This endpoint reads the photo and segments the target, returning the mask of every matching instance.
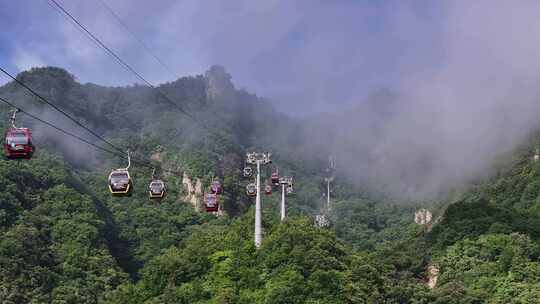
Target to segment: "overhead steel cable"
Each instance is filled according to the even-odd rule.
[[[57,11],[65,18],[76,26],[76,28],[95,44],[102,49],[127,71],[132,73],[160,95],[164,101],[173,106],[186,116],[190,118],[198,125],[212,135],[219,136],[219,135],[212,127],[202,120],[197,118],[192,114],[186,111],[178,104],[172,100],[160,89],[154,86],[139,73],[135,69],[119,56],[110,48],[105,45],[99,38],[91,32],[56,0],[47,0],[47,2],[51,7]]]
[[[138,37],[120,17],[106,2],[105,0],[99,0],[103,6],[126,31],[133,37],[150,56],[154,58],[156,62],[157,62],[168,72],[174,77],[177,78],[177,75],[158,57],[143,40]]]
[[[0,97],[0,100],[13,108],[18,109],[20,112],[25,114],[31,118],[38,121],[63,133],[85,143],[95,148],[106,152],[114,155],[124,157],[124,156],[115,151],[113,151],[97,145],[75,134],[58,127],[53,124],[38,117],[28,112],[7,100],[7,99]]]
[[[26,110],[22,109],[13,103],[6,99],[0,96],[0,101],[1,101],[13,108],[18,110],[23,113],[29,117],[54,129],[60,132],[84,143],[97,149],[111,154],[125,160],[129,159],[124,154],[125,152],[120,153],[116,151],[111,150],[98,145],[85,139],[80,136],[73,133],[65,130],[57,126],[52,123],[42,119],[35,115],[30,113]],[[155,167],[147,161],[133,159],[132,163],[140,165],[148,168],[155,169]],[[165,169],[162,168],[161,171],[173,174],[177,174],[178,172]]]
[[[106,45],[97,37],[91,32],[79,21],[61,5],[55,0],[47,0],[54,4],[63,14],[63,16],[67,18],[74,23],[86,33],[91,40],[92,40],[108,54],[114,58],[116,62],[128,71],[135,75],[139,79],[151,88],[153,89],[170,104],[172,105],[185,115],[195,120],[193,116],[184,110],[183,108],[173,101],[164,93],[158,88],[156,87],[140,74],[134,68],[121,58],[111,49]]]
[[[35,96],[42,102],[47,104],[52,107],[59,112],[79,126],[94,136],[119,152],[124,153],[124,150],[118,147],[104,138],[100,135],[95,132],[78,121],[65,111],[57,106],[53,103],[49,101],[27,85],[25,83],[18,79],[1,67],[0,66],[0,71],[6,75],[18,84],[23,87],[30,92]]]
[[[1,67],[0,66],[0,71],[27,90],[35,96],[41,101],[49,105],[82,128],[94,136],[101,141],[107,144],[116,150],[117,152],[116,156],[121,155],[122,158],[127,159],[127,158],[124,154],[125,150],[115,145],[98,134],[94,131],[84,125],[74,118],[68,113],[49,101],[27,85],[25,83],[18,79]],[[140,160],[135,163],[141,164],[148,167],[153,167],[146,161]],[[84,142],[88,143],[89,141],[85,140]],[[82,139],[79,135],[78,137]]]

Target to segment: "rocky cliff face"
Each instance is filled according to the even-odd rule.
[[[209,71],[206,72],[205,76],[207,89],[206,92],[208,98],[213,99],[217,99],[222,98],[229,99],[233,97],[234,93],[234,87],[231,81],[231,76],[228,74],[223,66],[216,65],[211,67]]]
[[[182,198],[183,201],[188,202],[198,211],[202,206],[203,192],[203,188],[202,179],[198,178],[193,179],[185,173],[184,174],[182,180],[182,184],[184,188],[185,194]]]
[[[156,161],[161,163],[163,160],[162,152],[160,151],[158,152],[156,152],[151,155],[151,160]]]
[[[420,225],[424,225],[429,224],[432,220],[432,213],[426,209],[421,209],[417,211],[416,210],[414,220],[416,224]]]
[[[435,288],[437,283],[439,272],[440,271],[438,266],[434,265],[429,265],[427,269],[428,281],[428,287],[431,289]]]

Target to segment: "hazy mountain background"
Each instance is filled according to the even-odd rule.
[[[54,2],[25,0],[0,4],[0,66],[117,147],[133,152],[134,196],[127,198],[110,197],[106,185],[109,170],[125,166],[124,159],[94,148],[20,114],[16,124],[32,128],[37,149],[34,159],[17,161],[0,160],[0,303],[536,303],[540,297],[540,197],[539,166],[532,156],[539,145],[538,42],[540,4],[533,0],[514,3],[499,1],[406,2],[340,1],[329,2],[297,1],[103,1],[87,2],[57,1],[158,89],[152,89],[121,67],[61,14]],[[295,178],[295,193],[288,197],[289,217],[283,224],[278,219],[279,195],[263,197],[265,239],[260,250],[253,247],[253,201],[243,193],[248,180],[241,176],[246,151],[272,151],[275,168]],[[1,76],[0,96],[32,113],[101,147],[105,145],[8,78]],[[199,199],[193,207],[183,180],[199,181],[205,191],[214,176],[224,182],[220,216],[203,213]],[[160,203],[148,201],[146,190],[153,168],[168,185],[168,196]],[[329,155],[336,159],[331,210],[325,209],[324,180]],[[414,212],[426,207],[434,216],[428,225],[414,224]],[[0,106],[1,131],[7,129],[11,107]],[[330,228],[315,227],[313,217],[324,213],[331,221]],[[262,174],[267,178],[273,168],[268,166]]]
[[[472,183],[432,183],[429,153],[407,154],[403,164],[387,172],[369,171],[371,162],[384,162],[371,146],[351,141],[356,136],[374,140],[388,135],[380,120],[393,120],[398,94],[388,90],[376,91],[363,106],[342,113],[293,119],[274,110],[268,100],[234,88],[224,67],[213,66],[203,75],[182,78],[159,87],[190,113],[191,118],[168,106],[155,91],[143,86],[109,87],[79,83],[65,70],[51,67],[34,69],[19,74],[17,78],[118,146],[131,149],[138,162],[131,169],[136,193],[128,198],[111,197],[106,188],[108,171],[126,165],[122,159],[86,146],[20,114],[17,124],[32,127],[38,152],[32,160],[0,161],[0,209],[0,297],[4,303],[44,302],[49,303],[318,303],[481,303],[486,302],[533,303],[539,294],[538,272],[540,267],[537,164],[530,159],[538,140],[533,134],[512,150],[505,149],[498,162]],[[245,152],[253,149],[274,151],[274,164],[283,173],[295,176],[295,194],[288,197],[289,220],[279,223],[279,197],[263,197],[265,239],[259,251],[252,245],[253,203],[243,192],[248,180],[241,177]],[[223,181],[225,192],[221,198],[222,216],[209,215],[185,201],[184,175],[201,181],[206,189],[214,175]],[[11,82],[0,88],[0,95],[28,111],[100,144],[24,91],[18,84]],[[329,228],[314,227],[313,216],[324,211],[324,177],[329,152],[338,158]],[[150,162],[169,186],[167,197],[159,203],[148,201],[146,190],[152,169],[140,163]],[[434,223],[418,227],[412,219],[415,211],[424,206],[434,213]],[[342,128],[335,122],[365,124],[365,134]],[[439,192],[400,192],[416,183]],[[358,121],[353,118],[371,110],[372,121]],[[5,106],[2,111],[6,127],[10,109]],[[429,289],[427,282],[437,279],[435,289]],[[340,144],[351,149],[334,150]],[[352,170],[365,165],[366,172]],[[350,166],[343,160],[352,157]]]

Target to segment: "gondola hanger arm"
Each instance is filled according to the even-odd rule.
[[[15,127],[16,114],[21,111],[19,110],[21,109],[16,108],[13,112],[12,116],[10,120],[11,124],[14,129],[17,129],[16,125]]]
[[[131,151],[127,150],[127,154],[128,164],[126,168],[123,169],[127,171],[130,167],[131,163],[131,161],[130,152]]]

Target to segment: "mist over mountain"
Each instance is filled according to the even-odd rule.
[[[536,99],[519,99],[522,106],[510,106],[508,99],[499,99],[482,113],[471,103],[468,112],[462,113],[459,108],[460,100],[453,100],[455,111],[442,111],[438,103],[425,102],[423,98],[388,89],[377,90],[348,110],[309,115],[303,118],[291,117],[276,110],[271,101],[235,88],[232,76],[222,66],[214,66],[204,75],[185,77],[158,87],[173,100],[181,101],[182,108],[193,114],[191,118],[181,113],[175,114],[176,109],[154,91],[143,86],[109,88],[90,84],[81,85],[69,74],[59,69],[38,69],[23,73],[19,77],[75,115],[84,116],[83,120],[101,133],[111,137],[129,130],[139,130],[144,133],[171,137],[172,141],[186,144],[203,143],[208,136],[215,137],[208,129],[227,129],[235,137],[229,138],[231,146],[237,146],[240,150],[260,147],[299,159],[310,159],[320,164],[322,170],[330,154],[336,158],[339,174],[357,186],[368,191],[383,193],[398,199],[424,199],[433,198],[490,174],[498,159],[514,149],[540,125],[535,118]],[[95,150],[82,146],[70,139],[56,136],[57,131],[37,127],[36,138],[44,138],[62,146],[73,157],[83,159],[91,157],[96,160]],[[2,90],[15,97],[22,96],[23,103],[44,117],[70,129],[71,123],[66,118],[36,103],[12,83]],[[219,153],[220,148],[214,148],[214,153]]]
[[[486,1],[474,2],[453,1],[445,3],[439,36],[433,44],[434,48],[444,46],[444,52],[435,60],[421,60],[405,67],[398,84],[390,89],[374,90],[366,97],[359,96],[344,110],[340,102],[330,98],[333,107],[311,119],[306,119],[310,125],[305,136],[309,151],[321,150],[328,154],[335,154],[340,167],[359,184],[367,184],[398,196],[419,198],[432,196],[486,175],[497,159],[514,149],[540,126],[538,115],[540,111],[539,69],[535,54],[540,44],[530,33],[539,33],[540,29],[531,12],[538,8],[536,3],[528,2],[517,5],[497,5],[493,7]],[[305,101],[305,107],[309,108],[309,101]]]
[[[540,21],[540,1],[464,1],[235,1],[20,0],[0,4],[0,96],[0,134],[5,134],[4,155],[0,160],[0,303],[146,304],[169,303],[209,304],[224,303],[255,304],[376,303],[427,304],[539,303],[540,295],[540,118]],[[271,153],[271,163],[262,164],[260,172],[245,158],[252,151]],[[10,118],[15,108],[20,108],[13,125],[31,129],[32,145],[27,130],[14,130]],[[9,159],[12,150],[24,148],[27,158]],[[112,188],[125,184],[128,194],[116,196]],[[260,184],[259,198],[252,194]]]
[[[213,66],[203,75],[186,77],[159,86],[193,117],[171,107],[159,94],[145,86],[111,87],[77,83],[74,76],[57,67],[37,68],[18,74],[18,78],[117,145],[127,148],[139,159],[130,169],[135,190],[132,197],[112,197],[106,188],[108,171],[125,165],[124,160],[82,144],[20,114],[18,124],[33,128],[38,151],[31,160],[0,160],[0,294],[1,298],[13,302],[53,302],[71,300],[80,303],[144,303],[149,301],[171,303],[212,303],[217,299],[229,299],[234,303],[286,303],[293,298],[304,304],[325,299],[333,303],[397,302],[407,303],[454,303],[455,293],[471,303],[508,302],[511,297],[530,304],[539,292],[538,209],[538,163],[532,163],[530,152],[539,139],[520,140],[519,133],[500,134],[502,139],[511,139],[512,144],[495,150],[512,156],[503,161],[506,171],[482,171],[497,159],[488,157],[485,163],[471,163],[470,172],[486,176],[453,197],[456,201],[435,201],[427,206],[424,201],[467,181],[464,177],[445,174],[451,170],[436,165],[441,159],[435,137],[411,138],[407,134],[430,134],[439,123],[435,118],[428,127],[416,118],[418,101],[392,90],[379,90],[348,111],[322,114],[304,118],[290,117],[275,110],[270,101],[234,87],[232,79],[223,66]],[[253,201],[245,193],[245,186],[251,179],[241,178],[246,150],[272,150],[274,163],[282,175],[294,175],[294,193],[288,197],[288,220],[280,222],[278,195],[262,197],[265,233],[261,249],[253,247]],[[13,81],[0,88],[0,95],[28,111],[99,144],[97,140],[31,96]],[[215,176],[224,181],[220,216],[208,214],[198,205],[187,200],[184,178],[200,182],[203,193]],[[150,162],[167,184],[168,193],[160,203],[149,201],[146,191],[152,169],[141,165],[141,159]],[[329,153],[337,157],[336,179],[332,184],[332,210],[327,210],[323,183]],[[437,220],[420,226],[412,221],[418,207],[430,208]],[[325,212],[332,223],[328,228],[314,226],[312,218]],[[5,129],[11,108],[2,107]],[[511,150],[521,141],[525,150]],[[268,178],[271,167],[263,169],[263,177]],[[461,260],[474,265],[464,270]],[[467,153],[467,146],[455,153]],[[494,282],[486,288],[484,280]]]

